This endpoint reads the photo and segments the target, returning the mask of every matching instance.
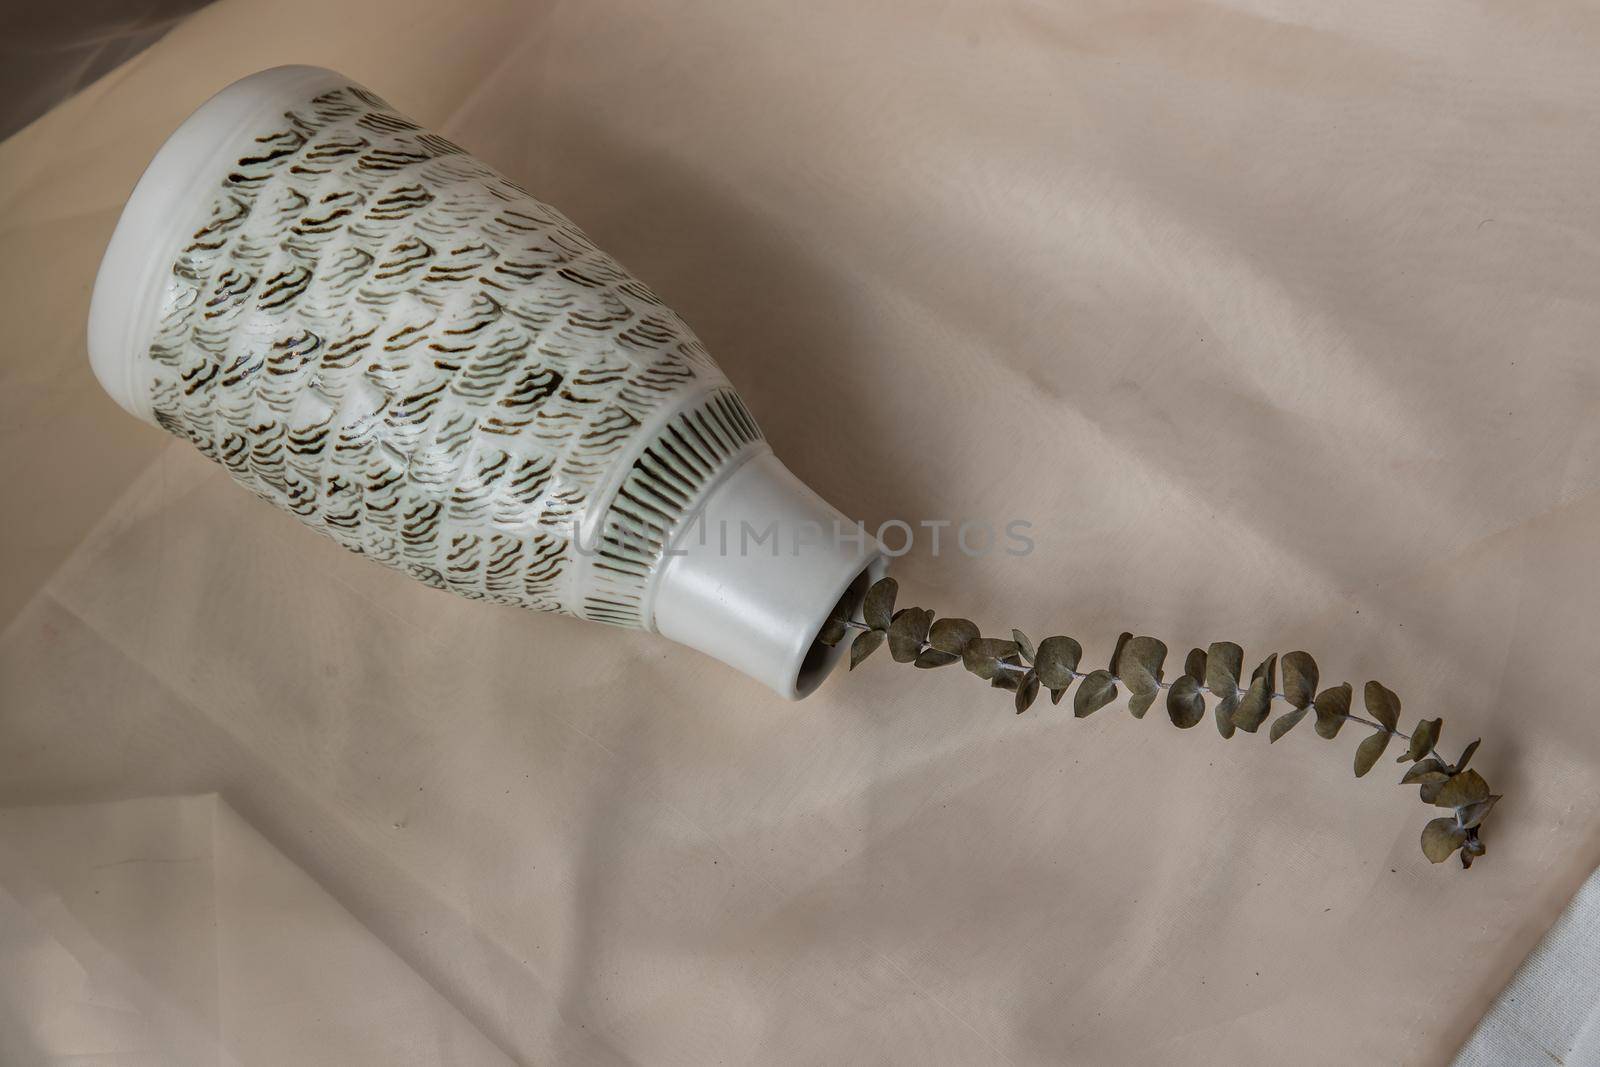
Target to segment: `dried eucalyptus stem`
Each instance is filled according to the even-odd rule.
[[[1215,699],[1214,718],[1224,740],[1239,730],[1255,734],[1268,718],[1277,700],[1288,707],[1269,726],[1269,740],[1275,742],[1312,712],[1317,735],[1332,740],[1348,721],[1372,730],[1354,753],[1354,774],[1360,778],[1371,770],[1395,737],[1409,743],[1397,762],[1412,764],[1399,784],[1419,785],[1422,802],[1454,812],[1426,823],[1421,835],[1421,850],[1433,864],[1442,862],[1459,849],[1464,869],[1486,851],[1480,835],[1481,823],[1500,798],[1477,771],[1466,769],[1480,742],[1474,739],[1453,764],[1437,751],[1443,719],[1422,719],[1409,735],[1398,730],[1402,705],[1397,695],[1375,680],[1366,682],[1363,696],[1369,718],[1351,713],[1352,687],[1348,682],[1318,691],[1319,669],[1312,657],[1303,651],[1269,655],[1242,683],[1243,650],[1230,641],[1190,650],[1181,676],[1168,683],[1162,674],[1168,646],[1154,638],[1121,633],[1107,668],[1079,671],[1083,648],[1072,637],[1052,636],[1035,645],[1018,629],[1007,639],[983,637],[974,622],[959,618],[936,618],[933,611],[918,607],[895,609],[898,583],[886,577],[868,587],[864,573],[836,606],[817,640],[830,647],[839,644],[851,629],[859,631],[850,648],[851,670],[886,642],[893,660],[929,670],[961,661],[967,671],[1013,694],[1017,714],[1028,711],[1044,687],[1058,704],[1074,681],[1080,682],[1073,698],[1074,717],[1084,718],[1116,700],[1120,683],[1129,690],[1128,708],[1141,719],[1164,690],[1168,715],[1176,727],[1190,729],[1204,718],[1207,691]],[[855,604],[862,604],[862,619],[852,617]],[[1282,691],[1276,687],[1281,668]]]

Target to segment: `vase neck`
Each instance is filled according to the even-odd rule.
[[[887,567],[881,548],[869,535],[807,487],[769,451],[751,457],[711,492],[697,516],[678,532],[663,561],[653,607],[653,628],[667,637],[721,660],[791,699],[800,699],[816,688],[836,664],[844,649],[815,645],[815,638],[832,608],[863,569],[877,579]]]

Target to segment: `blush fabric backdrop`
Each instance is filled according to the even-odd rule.
[[[1600,361],[1600,13],[1578,4],[1324,3],[466,3],[225,0],[190,17],[150,50],[0,145],[0,476],[0,909],[7,1062],[114,1053],[125,1063],[1434,1064],[1446,1062],[1599,859]],[[165,135],[204,97],[246,72],[290,61],[342,69],[558,205],[686,316],[739,386],[781,457],[835,505],[864,519],[1029,519],[1037,546],[1029,557],[910,554],[897,568],[907,598],[994,627],[1074,634],[1099,661],[1123,627],[1189,645],[1312,650],[1330,681],[1381,678],[1418,714],[1443,714],[1447,750],[1482,735],[1478,766],[1505,795],[1476,868],[1430,867],[1416,847],[1426,811],[1392,764],[1352,780],[1353,730],[1330,744],[1303,727],[1275,745],[1106,710],[1083,722],[1047,705],[1022,717],[973,679],[873,662],[798,705],[655,637],[455,600],[353,557],[254,499],[191,450],[117,410],[90,378],[83,332],[93,274],[124,197]]]

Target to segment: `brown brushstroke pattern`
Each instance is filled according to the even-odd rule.
[[[260,134],[217,189],[208,219],[175,261],[151,354],[155,418],[224,466],[237,481],[350,548],[430,584],[472,597],[638,627],[646,584],[660,560],[660,542],[607,539],[587,589],[576,588],[572,522],[594,506],[614,507],[596,496],[619,457],[637,454],[616,518],[626,520],[647,499],[650,522],[670,526],[694,504],[691,491],[761,442],[760,432],[698,340],[678,316],[560,214],[443,138],[423,131],[363,89],[348,87],[310,99]],[[681,451],[639,440],[645,422],[708,388],[715,390],[662,426],[662,434],[680,435],[696,426],[721,444],[674,462]],[[663,463],[688,463],[683,472],[660,471]]]

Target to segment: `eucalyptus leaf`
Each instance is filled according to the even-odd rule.
[[[1454,818],[1437,818],[1428,822],[1421,833],[1421,846],[1424,854],[1433,864],[1441,863],[1466,841],[1467,833]]]
[[[1207,653],[1207,665],[1206,686],[1219,701],[1214,708],[1214,715],[1219,732],[1224,739],[1230,739],[1236,732],[1233,717],[1243,695],[1238,683],[1239,674],[1242,668],[1242,650],[1238,645],[1224,642],[1212,644]]]
[[[1012,629],[1012,637],[1024,662],[1029,665],[1033,665],[1035,661],[1035,648],[1030,639],[1018,629]]]
[[[1004,639],[980,637],[969,644],[968,649],[999,659],[1017,659],[1020,653],[1014,642]]]
[[[1432,780],[1431,775],[1428,780],[1420,781],[1419,797],[1424,804],[1433,804],[1444,785],[1444,781]]]
[[[1367,681],[1364,691],[1364,701],[1369,714],[1387,729],[1392,732],[1398,728],[1401,706],[1398,696],[1377,681]]]
[[[979,637],[968,643],[962,654],[965,669],[986,680],[992,680],[1002,659],[1017,654],[1017,649],[1013,642],[999,639]]]
[[[1144,636],[1135,638],[1130,644],[1130,648],[1138,663],[1159,682],[1164,678],[1164,665],[1168,652],[1168,647],[1164,642],[1152,637]]]
[[[1485,800],[1491,795],[1486,781],[1476,770],[1467,770],[1452,777],[1444,785],[1432,803],[1436,806],[1458,808]]]
[[[1343,683],[1318,693],[1313,704],[1316,714],[1315,731],[1324,739],[1334,739],[1347,720],[1352,699],[1352,688],[1349,683]]]
[[[856,606],[864,595],[869,581],[868,572],[862,571],[842,595],[830,612],[828,619],[818,634],[818,642],[828,647],[833,647],[843,640],[848,631],[848,623]]]
[[[1016,694],[1015,703],[1016,712],[1020,714],[1028,710],[1037,698],[1040,690],[1040,680],[1036,670],[1029,670],[1022,678]]]
[[[1134,638],[1131,632],[1124,631],[1119,636],[1115,645],[1109,666],[1110,673],[1114,676],[1121,676],[1121,658],[1126,646]]]
[[[1393,735],[1386,730],[1376,730],[1359,744],[1354,759],[1354,774],[1359,778],[1369,772],[1386,749]]]
[[[850,670],[854,669],[883,643],[887,636],[885,631],[878,629],[873,629],[860,632],[850,647]]]
[[[913,662],[915,667],[923,669],[932,669],[941,667],[961,661],[961,657],[953,653],[930,647],[919,653]]]
[[[1197,648],[1192,648],[1185,658],[1184,673],[1194,679],[1203,687],[1206,674],[1206,654],[1204,650]]]
[[[1206,663],[1205,684],[1212,694],[1220,698],[1236,700],[1243,665],[1243,649],[1233,642],[1213,642],[1206,651]]]
[[[921,608],[909,608],[895,614],[888,631],[888,638],[891,655],[896,662],[914,662],[921,652],[933,620],[933,611]]]
[[[1162,666],[1167,653],[1167,645],[1156,639],[1139,635],[1127,642],[1120,655],[1118,673],[1131,692],[1140,697],[1152,697],[1159,689],[1159,684],[1162,679]],[[1144,709],[1148,709],[1150,702],[1145,700],[1143,709],[1135,712],[1136,716],[1142,716]]]
[[[1417,762],[1408,769],[1399,784],[1406,785],[1414,784],[1427,780],[1435,780],[1441,783],[1449,778],[1444,769],[1444,765],[1437,759],[1429,758]]]
[[[1108,670],[1096,670],[1083,677],[1074,696],[1074,716],[1080,718],[1086,717],[1115,700],[1118,693],[1114,678]]]
[[[1050,689],[1051,705],[1057,705],[1065,695],[1067,691],[1066,687]]]
[[[937,650],[959,656],[964,652],[967,645],[980,636],[979,628],[969,620],[958,618],[940,618],[933,623],[929,631],[928,642]]]
[[[824,624],[817,636],[817,640],[820,644],[830,647],[836,646],[844,637],[848,628],[844,619],[837,617],[830,617]]]
[[[868,626],[887,631],[891,623],[898,591],[898,582],[890,577],[885,577],[872,585],[866,595],[863,606],[863,617]]]
[[[1311,708],[1307,705],[1294,708],[1285,712],[1272,722],[1269,732],[1269,742],[1275,742],[1295,726],[1310,712]]]
[[[1456,763],[1455,767],[1457,771],[1465,770],[1476,751],[1481,743],[1481,739],[1475,739],[1465,747],[1461,756]]]
[[[963,665],[965,670],[985,680],[991,680],[998,669],[999,660],[995,657],[978,652],[970,644],[962,656]]]
[[[1463,827],[1469,829],[1479,826],[1502,796],[1492,794],[1483,800],[1468,804],[1457,810],[1457,817]]]
[[[1271,683],[1265,676],[1258,674],[1251,683],[1232,715],[1232,721],[1235,727],[1250,733],[1256,732],[1269,713],[1272,699]]]
[[[1314,659],[1305,651],[1294,651],[1285,655],[1281,662],[1284,696],[1291,707],[1297,709],[1307,707],[1313,703],[1319,678],[1319,669]]]
[[[1011,691],[1020,690],[1023,674],[1022,670],[1012,668],[1021,668],[1020,657],[1014,656],[1000,660],[1000,665],[991,681],[991,687]]]
[[[1486,852],[1486,847],[1473,831],[1468,831],[1468,837],[1461,847],[1460,860],[1463,869],[1470,869],[1475,858],[1480,857]]]
[[[1204,715],[1205,707],[1205,700],[1199,683],[1195,677],[1187,673],[1175,681],[1168,691],[1166,705],[1169,717],[1174,725],[1182,729],[1192,728],[1200,722]]]
[[[1074,673],[1081,659],[1082,649],[1078,642],[1070,637],[1053,636],[1045,639],[1038,646],[1034,663],[1040,675],[1041,683],[1054,691],[1067,689],[1074,677]]]
[[[1435,747],[1442,730],[1442,718],[1422,719],[1413,731],[1407,751],[1398,758],[1396,762],[1415,762],[1428,755]]]
[[[1146,691],[1134,693],[1130,691],[1129,704],[1129,710],[1135,718],[1142,718],[1153,704],[1160,692],[1159,688],[1153,688]]]
[[[1239,698],[1235,695],[1221,700],[1214,708],[1214,718],[1220,734],[1224,739],[1231,739],[1236,730],[1232,718]]]
[[[1256,667],[1252,674],[1252,681],[1264,678],[1269,695],[1276,691],[1276,670],[1278,657],[1276,653],[1270,655],[1260,664]]]

